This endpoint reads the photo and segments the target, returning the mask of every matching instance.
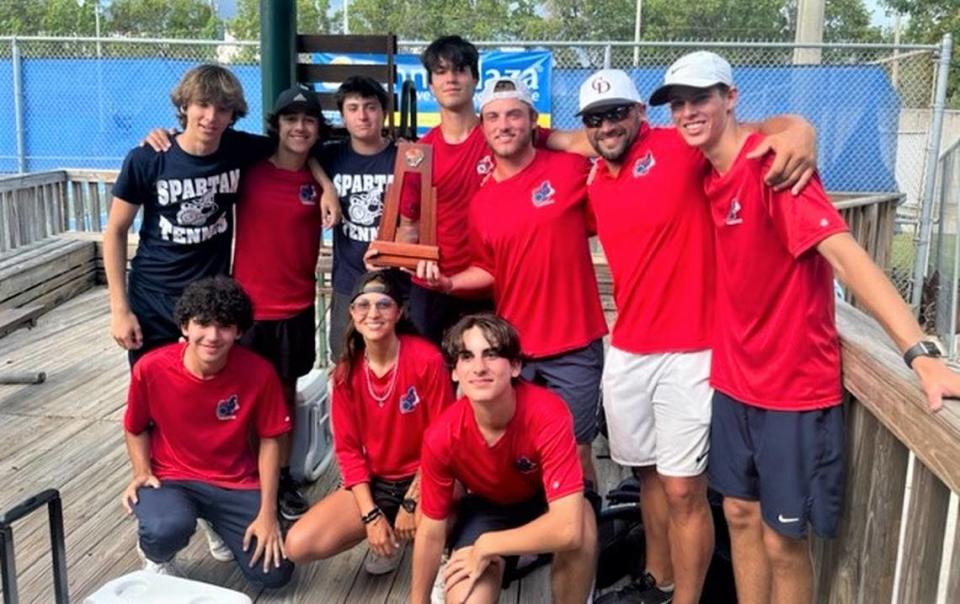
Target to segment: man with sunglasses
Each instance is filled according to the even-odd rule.
[[[605,363],[602,392],[612,459],[623,465],[640,468],[642,509],[646,536],[646,575],[621,591],[604,595],[597,602],[698,602],[713,549],[713,525],[705,491],[712,390],[709,384],[711,355],[714,279],[713,230],[701,183],[708,172],[706,159],[686,145],[675,129],[651,127],[645,120],[645,108],[636,88],[625,71],[606,69],[593,74],[580,86],[580,113],[588,139],[599,158],[587,193],[597,222],[597,230],[611,270],[618,313]],[[774,142],[780,156],[799,157],[813,167],[812,130],[803,120],[788,117],[770,119],[760,130],[785,131],[782,142],[801,141],[791,152]]]

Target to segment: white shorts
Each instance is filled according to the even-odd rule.
[[[633,354],[611,347],[607,354],[603,377],[603,402],[612,459],[621,465],[638,467],[655,466],[661,476],[690,477],[702,474],[707,467],[713,391],[709,384],[711,355],[710,350],[686,353]]]

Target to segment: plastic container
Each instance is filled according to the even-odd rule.
[[[173,604],[252,604],[252,600],[244,593],[197,581],[182,578],[142,571],[137,571],[112,580],[84,600],[84,604]]]
[[[322,475],[329,466],[333,457],[333,443],[330,425],[330,413],[329,378],[327,369],[313,369],[310,373],[298,379],[293,440],[290,461],[290,467],[293,478],[302,482],[313,482]]]

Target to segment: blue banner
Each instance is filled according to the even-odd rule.
[[[531,91],[535,107],[539,114],[539,123],[544,126],[551,126],[551,101],[552,53],[548,51],[530,51],[526,52],[484,52],[479,56],[480,82],[475,97],[475,105],[487,82],[505,76],[522,80]],[[429,89],[427,74],[420,62],[419,55],[402,54],[393,57],[397,68],[396,90],[400,90],[403,82],[409,80],[414,82],[417,92],[418,129],[421,135],[439,123],[439,107]],[[322,64],[382,64],[386,61],[383,55],[318,53],[313,55],[316,62]],[[319,84],[318,91],[334,91],[337,85]]]

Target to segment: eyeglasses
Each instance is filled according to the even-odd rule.
[[[621,105],[609,109],[605,111],[586,113],[581,116],[583,124],[589,128],[596,128],[601,126],[604,120],[612,122],[619,122],[626,118],[633,105]]]
[[[397,302],[389,298],[381,298],[372,303],[366,299],[359,300],[350,304],[350,308],[353,312],[364,315],[368,313],[374,305],[379,312],[385,312],[395,307]]]

